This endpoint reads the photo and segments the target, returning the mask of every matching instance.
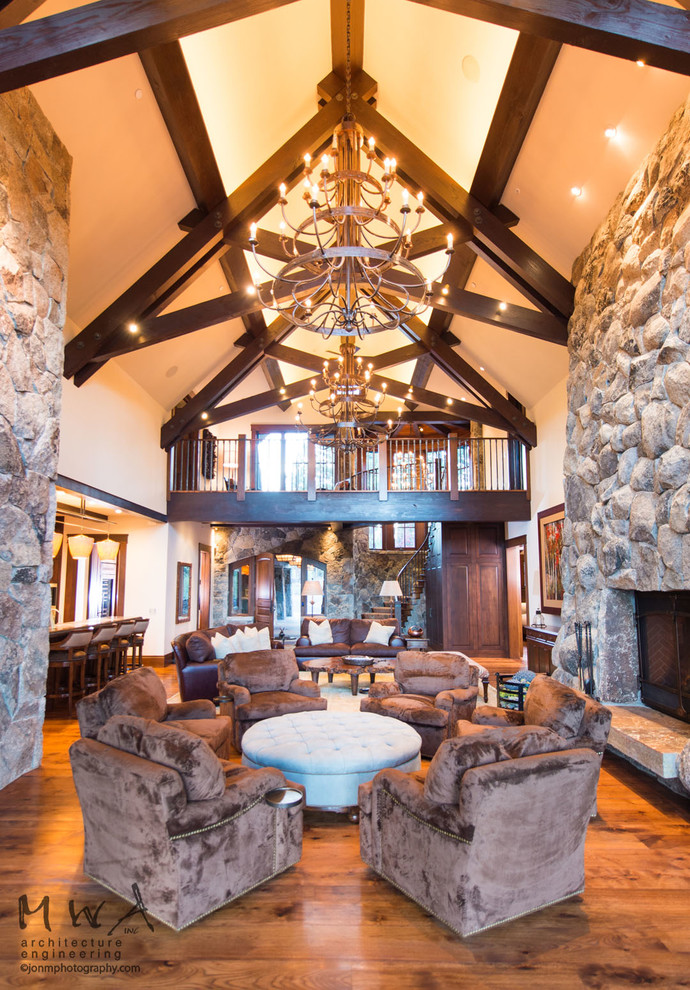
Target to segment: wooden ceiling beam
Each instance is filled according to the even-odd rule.
[[[155,304],[168,287],[185,275],[208,249],[209,245],[221,244],[224,229],[231,225],[237,226],[262,213],[277,200],[279,181],[292,181],[301,171],[305,147],[315,156],[329,139],[339,118],[338,107],[329,104],[318,112],[262,166],[205,218],[158,262],[68,344],[65,350],[65,377],[72,377],[90,361],[117,330],[130,321],[136,322],[149,307]]]
[[[358,108],[358,120],[369,134],[375,135],[377,146],[388,154],[395,154],[398,161],[398,174],[415,189],[423,189],[431,207],[452,222],[461,216],[473,226],[474,239],[488,242],[494,251],[519,273],[541,298],[541,308],[567,318],[572,314],[574,291],[572,284],[553,268],[511,230],[507,228],[481,203],[456,182],[377,111],[364,104]]]
[[[309,353],[280,343],[268,345],[265,351],[277,360],[320,373],[324,359],[313,353]],[[426,352],[423,346],[419,344],[409,344],[386,353],[365,359],[365,364],[373,364],[373,370],[378,370],[413,360],[420,354]]]
[[[492,211],[497,208],[517,159],[561,49],[560,43],[522,33],[518,38],[469,192]]]
[[[451,407],[462,412],[462,418],[492,426],[498,429],[514,432],[513,424],[507,422],[498,412],[491,408],[470,403],[456,398],[449,405],[448,398],[438,393],[422,388],[416,388],[413,393],[416,400],[430,406],[435,409],[450,412]],[[404,402],[410,388],[403,383],[388,378],[383,379],[375,375],[372,378],[372,387],[380,391],[385,380],[387,386],[386,393]]]
[[[345,76],[333,71],[317,84],[317,94],[320,99],[320,106],[333,99],[344,102],[344,97]],[[377,81],[366,72],[362,70],[353,74],[352,85],[352,96],[353,100],[359,99],[375,106],[378,86]]]
[[[208,411],[208,416],[203,425],[210,426],[225,422],[275,406],[291,405],[291,400],[302,398],[310,393],[311,385],[311,379],[303,379],[303,380],[233,402],[220,405]]]
[[[347,3],[343,0],[331,0],[330,5],[332,69],[341,78],[345,80],[347,51],[346,41],[347,35]],[[362,69],[363,63],[364,39],[364,0],[350,0],[350,57],[351,69],[353,76]]]
[[[454,237],[454,244],[459,245],[472,238],[472,230],[469,224],[461,220],[457,222],[440,225],[415,232],[412,241],[412,246],[407,257],[413,260],[438,252],[447,250],[447,234],[452,233]],[[390,240],[381,244],[381,250],[392,251],[398,241]]]
[[[166,4],[157,0],[137,0],[136,4],[123,5],[122,0],[100,0],[93,3],[3,30],[0,34],[0,91],[5,92],[137,52],[228,23],[268,11],[296,0],[167,0]]]
[[[643,0],[618,0],[614,4],[594,3],[590,0],[414,0],[420,4],[574,46],[633,61],[643,60],[646,64],[690,76],[690,20],[686,11]]]
[[[430,302],[437,312],[445,311],[452,315],[460,315],[479,322],[509,330],[562,346],[567,346],[567,322],[550,314],[504,302],[462,289],[447,286],[441,292],[436,285]]]
[[[264,357],[266,347],[274,341],[280,341],[289,335],[294,328],[281,318],[277,318],[264,332],[247,344],[241,353],[234,358],[182,408],[176,411],[161,429],[161,447],[167,448],[184,434],[204,426],[201,414],[215,406],[256,368]]]
[[[417,318],[411,318],[403,329],[413,339],[417,339],[425,346],[437,365],[454,381],[460,383],[492,408],[506,421],[507,427],[531,447],[536,445],[536,425],[526,417],[503,395],[448,345],[443,342],[439,335]]]

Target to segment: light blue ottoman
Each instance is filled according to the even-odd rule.
[[[316,711],[290,714],[260,721],[246,731],[242,740],[242,764],[255,768],[271,766],[282,770],[289,779],[304,786],[306,790],[306,806],[327,810],[340,811],[357,806],[359,785],[372,779],[380,769],[392,767],[409,772],[421,769],[421,737],[412,727],[396,720],[371,713],[350,713]]]

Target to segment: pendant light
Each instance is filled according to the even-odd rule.
[[[114,562],[117,558],[119,547],[119,543],[113,540],[111,540],[108,533],[107,539],[96,542],[96,550],[101,562]]]
[[[61,547],[63,539],[63,534],[58,532],[54,532],[52,540],[52,556],[53,558],[57,557]]]
[[[86,559],[90,556],[94,542],[93,538],[82,533],[74,536],[69,536],[67,540],[69,551],[73,559]],[[85,510],[85,500],[82,496],[81,501],[81,514],[83,523]]]

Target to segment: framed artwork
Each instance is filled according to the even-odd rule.
[[[564,503],[538,513],[538,524],[540,568],[541,612],[560,615],[563,601],[563,589],[560,569],[563,545]]]
[[[191,577],[192,567],[191,563],[186,563],[178,562],[177,567],[176,610],[176,623],[180,623],[190,621],[191,617]]]

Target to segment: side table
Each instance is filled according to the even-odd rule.
[[[424,652],[428,651],[429,647],[429,639],[422,637],[403,637],[405,640],[406,648],[409,650],[418,650]]]

